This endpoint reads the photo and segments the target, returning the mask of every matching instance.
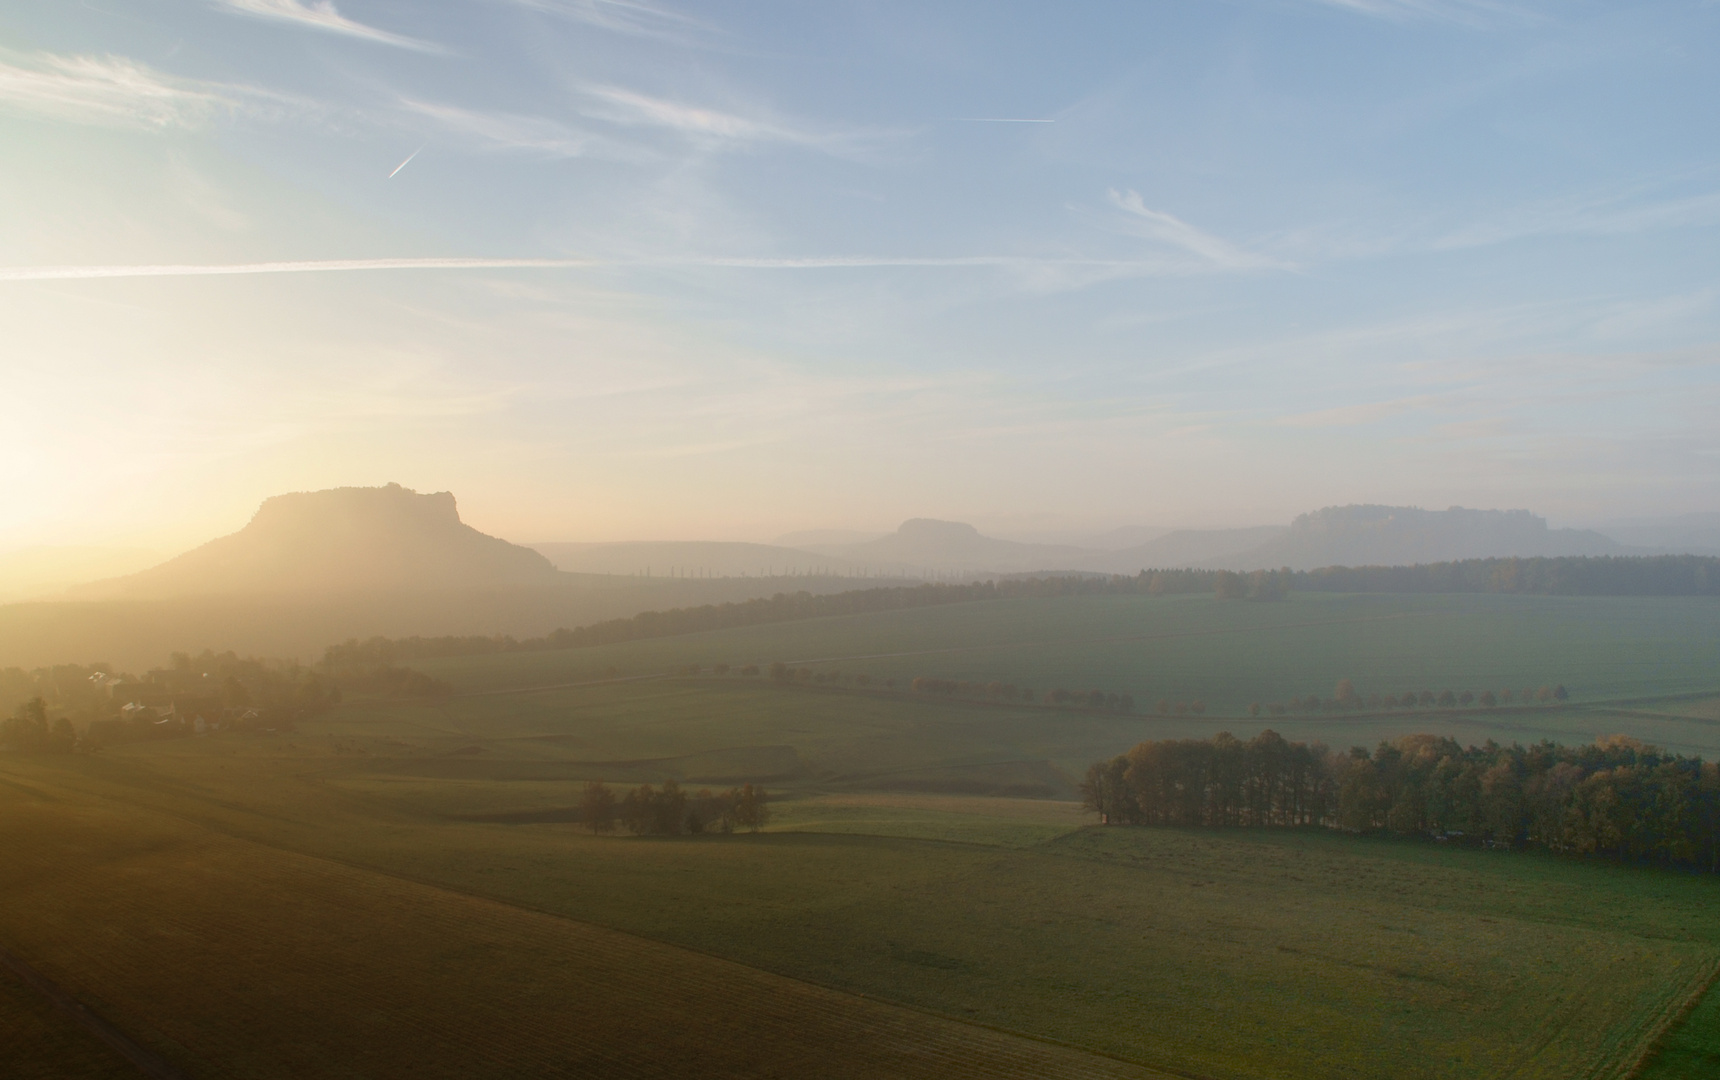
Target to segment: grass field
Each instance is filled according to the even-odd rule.
[[[567,824],[497,825],[455,819],[485,806],[464,778],[444,800],[419,776],[410,795],[376,793],[393,779],[372,760],[331,754],[302,735],[286,740],[216,738],[134,747],[105,759],[3,763],[8,865],[28,868],[0,898],[0,937],[66,983],[88,988],[145,1043],[211,1074],[270,1075],[265,1056],[307,1075],[337,1075],[319,1054],[375,1054],[356,1075],[422,1075],[420,1052],[468,1074],[557,1073],[567,1032],[613,1021],[589,1014],[593,994],[629,1016],[656,1016],[663,984],[707,977],[678,971],[720,958],[815,991],[895,1002],[927,1015],[1055,1042],[1137,1065],[1213,1077],[1622,1076],[1720,961],[1715,881],[1569,860],[1302,833],[1087,829],[1063,802],[911,793],[803,793],[764,835],[669,839],[594,838]],[[611,980],[645,961],[606,958],[597,974],[581,966],[599,926],[693,951],[652,952],[655,973],[624,985]],[[472,1000],[492,1040],[467,1046],[459,1018]],[[366,1039],[413,1043],[393,1073]],[[858,1036],[825,1030],[816,1015],[805,1026],[835,1053]],[[721,1025],[687,1031],[690,1042],[730,1039],[726,1004]],[[199,973],[182,1000],[162,971]],[[798,1016],[792,995],[770,1006],[772,1016]]]
[[[7,828],[0,845],[9,872],[0,887],[0,934],[29,950],[31,962],[192,1077],[765,1076],[1147,1077],[1142,1068],[869,1000],[600,927],[225,836],[160,813],[66,801],[61,790],[37,777],[36,795],[0,788]],[[27,1032],[9,1043],[8,1075],[87,1076],[74,1048],[34,1041]]]
[[[1143,739],[1277,730],[1341,747],[1429,729],[1464,739],[1583,741],[1617,731],[1710,757],[1720,751],[1715,612],[1706,602],[1311,596],[1280,605],[1220,604],[1203,597],[1006,602],[765,627],[587,650],[450,659],[425,666],[468,692],[441,702],[351,701],[292,730],[120,745],[89,757],[0,759],[0,942],[191,1076],[840,1075],[1181,1075],[1229,1080],[1347,1077],[1691,1077],[1711,1075],[1720,1047],[1720,994],[1700,995],[1720,964],[1720,881],[1580,860],[1303,832],[1093,828],[1072,801],[1082,769]],[[1223,686],[1276,683],[1325,693],[1337,678],[1411,686],[1517,684],[1565,681],[1578,695],[1568,707],[1415,714],[1157,718],[771,684],[768,679],[656,677],[680,664],[779,658],[856,671],[1095,685],[1148,696],[1155,677],[1224,703]],[[761,781],[772,791],[773,821],[760,836],[594,837],[569,822],[586,780],[718,787]],[[0,975],[0,1033],[5,1075],[106,1075],[112,1056]],[[907,655],[842,661],[891,639]],[[569,686],[612,666],[642,677]]]
[[[984,681],[1007,680],[1043,691],[1058,686],[1132,692],[1140,702],[1200,698],[1223,712],[1238,713],[1251,701],[1267,702],[1315,692],[1328,697],[1338,678],[1352,678],[1363,692],[1567,685],[1579,701],[1714,689],[1720,664],[1720,602],[1713,598],[1649,598],[1298,594],[1282,604],[1226,603],[1205,595],[1158,597],[1098,596],[982,602],[803,621],[564,651],[418,661],[417,665],[471,692],[599,678],[611,666],[628,675],[670,670],[679,665],[781,661],[902,679],[925,675]]]
[[[1720,995],[1711,988],[1685,1020],[1671,1031],[1640,1073],[1642,1080],[1707,1080],[1720,1075]]]
[[[137,1070],[57,1010],[41,996],[5,971],[0,969],[0,1071],[10,1080],[62,1080],[73,1077],[95,1080],[136,1080]]]

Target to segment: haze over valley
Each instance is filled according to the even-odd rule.
[[[0,1078],[7,1080],[758,1080],[1711,1080],[1720,1075],[1720,241],[1720,3],[1697,0],[1095,0],[1065,5],[966,0],[6,0],[0,22]]]

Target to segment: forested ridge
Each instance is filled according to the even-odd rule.
[[[750,600],[646,612],[529,638],[489,635],[354,639],[326,648],[323,663],[326,670],[392,664],[417,658],[567,649],[776,622],[990,600],[1086,595],[1164,595],[1210,593],[1227,600],[1278,601],[1295,591],[1400,593],[1508,593],[1548,595],[1720,596],[1720,559],[1692,556],[1479,559],[1405,567],[1336,567],[1310,571],[1143,570],[1136,575],[1022,575],[969,583],[887,587],[818,595],[803,591]]]
[[[1720,767],[1615,735],[1577,748],[1557,744],[1461,746],[1451,738],[1422,733],[1379,744],[1371,753],[1362,746],[1336,753],[1317,743],[1291,743],[1269,729],[1245,742],[1225,732],[1206,740],[1145,741],[1118,757],[1091,765],[1081,786],[1086,807],[1106,824],[1312,827],[1433,837],[1440,840],[1512,848],[1528,847],[1720,872]]]
[[[353,639],[326,649],[323,664],[328,667],[397,662],[416,658],[567,649],[753,625],[995,599],[1099,594],[1125,591],[1113,581],[1135,581],[1094,576],[1053,576],[1003,579],[962,584],[932,584],[865,589],[819,595],[808,592],[780,593],[767,598],[647,612],[570,629],[560,628],[542,637],[519,639],[503,635]]]

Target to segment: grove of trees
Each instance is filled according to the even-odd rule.
[[[46,703],[41,697],[35,697],[19,705],[12,716],[0,721],[0,746],[14,751],[30,753],[71,753],[78,742],[70,719],[62,717],[49,721]]]
[[[769,821],[768,796],[764,789],[749,783],[714,795],[708,788],[690,795],[671,779],[657,789],[648,783],[634,788],[619,798],[601,780],[587,783],[580,804],[580,819],[594,834],[613,833],[618,825],[637,835],[678,835],[710,832],[731,833],[738,828],[756,832]]]
[[[1319,744],[1292,743],[1269,729],[1245,742],[1225,732],[1206,740],[1153,740],[1090,767],[1081,786],[1086,806],[1107,824],[1206,826],[1317,826],[1347,831],[1429,836],[1445,841],[1511,848],[1531,847],[1720,873],[1720,767],[1617,736],[1574,748],[1555,744],[1461,746],[1451,738],[1424,734],[1336,753]]]

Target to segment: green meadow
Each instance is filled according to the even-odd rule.
[[[1720,744],[1713,609],[1697,602],[1317,596],[1274,605],[1222,604],[1200,597],[1006,602],[761,627],[583,650],[449,659],[421,664],[460,692],[438,701],[349,701],[290,730],[135,743],[63,758],[0,756],[1,942],[190,1076],[935,1075],[1274,1077],[1690,1077],[1712,1075],[1720,1033],[1720,995],[1704,994],[1720,968],[1720,881],[1575,858],[1293,830],[1102,828],[1080,811],[1075,784],[1086,765],[1143,739],[1276,729],[1343,748],[1418,730],[1482,739],[1582,741],[1617,731],[1683,749]],[[711,675],[710,666],[775,660],[901,679],[917,673],[1208,697],[1208,715],[1162,718]],[[762,782],[773,818],[758,835],[591,836],[575,815],[587,781],[714,788]],[[1234,714],[1265,685],[1324,694],[1342,676],[1364,688],[1568,684],[1569,704],[1510,709],[1246,717]],[[53,1034],[14,1054],[18,1075],[56,1075],[105,1053],[31,999],[0,993],[0,1016]]]
[[[1720,682],[1720,600],[1693,598],[1297,594],[1282,603],[1219,602],[1208,596],[1104,596],[983,602],[809,620],[562,651],[420,660],[414,665],[470,693],[666,672],[689,665],[789,663],[814,669],[906,682],[919,675],[987,682],[1004,681],[1043,692],[1058,687],[1131,693],[1144,710],[1160,699],[1204,701],[1211,716],[1243,716],[1252,702],[1265,704],[1311,693],[1329,697],[1338,679],[1351,678],[1362,693],[1394,694],[1425,689],[1496,690],[1564,684],[1578,704],[1715,690]],[[1690,717],[1666,742],[1720,748],[1707,717]]]

